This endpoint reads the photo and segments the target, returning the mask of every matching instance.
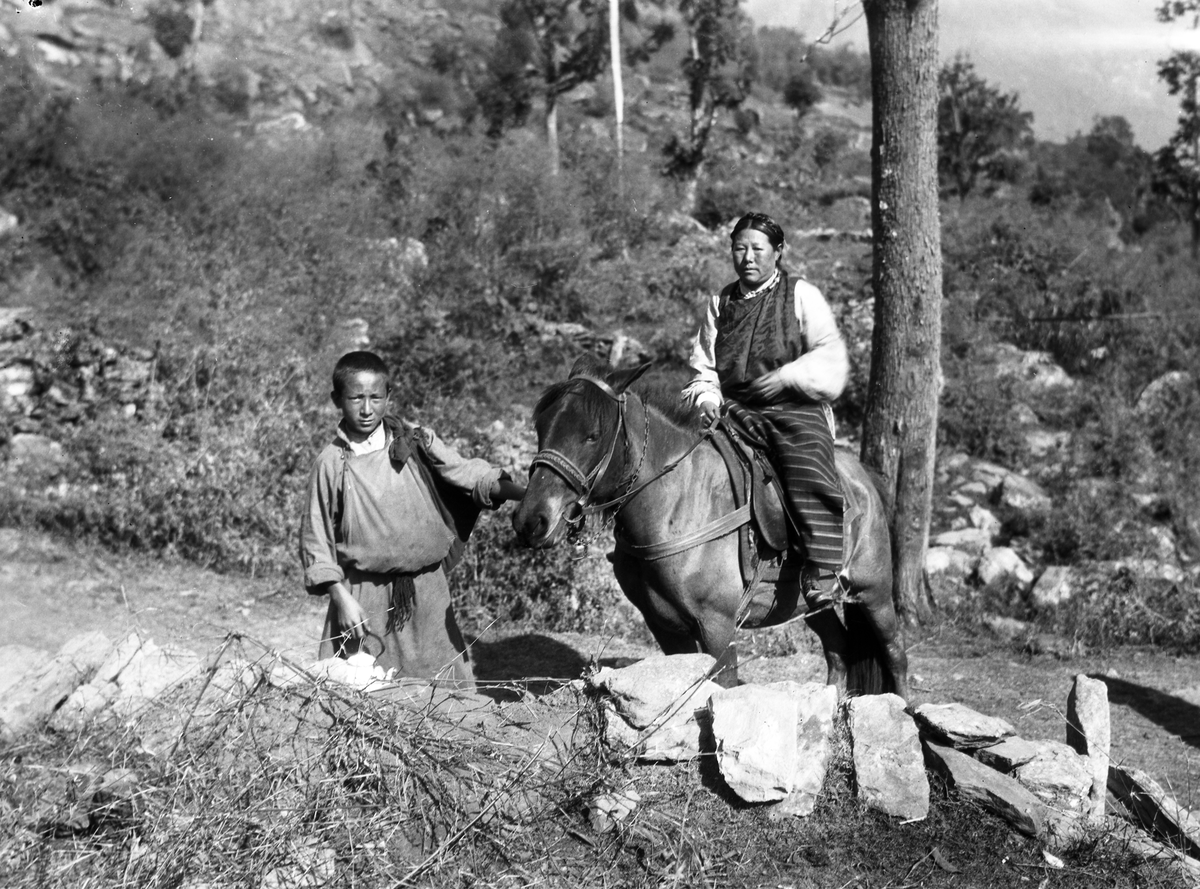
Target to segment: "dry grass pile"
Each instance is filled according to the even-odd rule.
[[[5,778],[0,847],[0,883],[11,889],[28,886],[212,886],[441,885],[465,881],[484,886],[496,871],[518,872],[564,836],[585,796],[598,790],[610,768],[600,762],[588,704],[567,687],[551,701],[501,704],[482,696],[437,694],[424,685],[371,693],[316,680],[286,662],[246,658],[245,643],[233,642],[213,656],[205,672],[144,708],[131,720],[97,724],[75,738],[45,735],[3,750]]]
[[[243,640],[230,638],[195,677],[129,717],[96,723],[74,736],[46,733],[0,749],[0,884],[9,889],[69,887],[160,887],[164,889],[452,886],[645,887],[672,886],[1009,886],[1026,883],[1072,887],[1171,887],[1179,884],[1167,868],[1138,861],[1112,837],[1095,836],[1055,861],[1044,857],[1040,845],[935,785],[932,811],[925,821],[901,824],[860,804],[854,797],[848,735],[842,733],[817,811],[809,819],[776,818],[770,806],[742,804],[723,784],[712,756],[672,767],[640,766],[601,745],[596,703],[573,684],[536,698],[515,686],[493,687],[484,695],[433,693],[427,684],[365,692],[323,681]]]

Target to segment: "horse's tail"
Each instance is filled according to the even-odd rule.
[[[848,636],[847,669],[847,694],[852,695],[882,694],[896,691],[890,673],[886,668],[884,650],[872,621],[865,612],[865,605],[847,603],[844,607],[844,622]]]
[[[884,646],[877,633],[876,623],[867,612],[867,605],[846,603],[843,617],[848,637],[847,676],[847,693],[854,695],[897,693],[893,676],[886,666]],[[884,524],[887,528],[889,569],[895,550],[895,537],[892,522],[894,499],[882,473],[865,464],[861,464],[865,474],[883,506]],[[886,571],[886,588],[878,593],[890,600],[892,593],[892,571]]]

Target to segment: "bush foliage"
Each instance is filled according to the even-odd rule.
[[[548,177],[542,137],[517,128],[496,139],[468,128],[449,137],[408,125],[401,105],[384,121],[347,111],[312,131],[273,138],[187,110],[143,88],[111,89],[72,105],[46,91],[19,55],[2,59],[0,183],[24,234],[0,260],[6,305],[37,304],[47,326],[151,351],[157,368],[152,394],[134,419],[102,406],[55,432],[68,452],[62,480],[0,494],[3,521],[39,524],[123,547],[174,553],[223,570],[293,574],[296,523],[310,460],[333,427],[327,374],[364,325],[372,346],[394,366],[400,409],[472,453],[493,459],[532,448],[526,410],[583,348],[604,352],[615,334],[634,338],[636,358],[653,357],[664,380],[678,380],[702,297],[730,277],[723,226],[750,207],[770,212],[793,230],[827,225],[843,198],[860,194],[869,159],[845,131],[823,121],[807,136],[787,112],[765,113],[753,128],[716,127],[692,217],[675,212],[683,197],[661,173],[657,151],[627,152],[618,174],[606,128],[569,102],[560,107],[563,174]],[[1014,466],[1029,458],[1007,414],[1018,398],[1010,385],[980,370],[979,351],[999,340],[1047,353],[1081,384],[1076,396],[1031,405],[1039,416],[1072,433],[1072,461],[1047,481],[1062,506],[1047,520],[1015,530],[1024,547],[1045,563],[1137,556],[1151,543],[1128,522],[1129,502],[1088,493],[1097,478],[1158,498],[1157,522],[1199,556],[1197,414],[1190,401],[1148,418],[1136,412],[1138,394],[1163,373],[1196,367],[1198,276],[1179,227],[1132,223],[1154,215],[1138,184],[1146,166],[1118,123],[1104,118],[1094,133],[1062,150],[1036,153],[1039,177],[1008,195],[970,196],[945,207],[945,387],[940,424],[941,446]],[[498,617],[576,629],[603,626],[613,589],[583,577],[560,557],[516,549],[501,517],[480,526],[471,563],[455,582],[460,604],[479,623]],[[830,294],[855,355],[854,382],[838,414],[851,432],[865,399],[870,315],[857,310],[869,283],[869,253],[860,243],[800,240],[790,260]],[[1133,609],[1124,635],[1079,622],[1097,640],[1147,638],[1200,648],[1194,617],[1164,634]],[[808,60],[822,85],[853,86],[856,57],[819,54]],[[503,417],[507,441],[484,433]],[[458,71],[449,55],[437,77]],[[792,71],[786,54],[770,64]]]

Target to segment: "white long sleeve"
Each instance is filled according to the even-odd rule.
[[[829,305],[818,288],[803,280],[797,280],[794,289],[795,311],[807,348],[804,354],[779,368],[780,377],[788,388],[810,401],[833,401],[843,392],[849,375],[848,353]],[[694,375],[681,394],[684,401],[694,407],[704,403],[720,404],[723,400],[716,369],[715,352],[720,294],[709,297],[704,318],[695,337],[689,362]]]

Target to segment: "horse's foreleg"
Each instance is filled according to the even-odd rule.
[[[733,622],[721,620],[704,625],[700,628],[699,637],[702,650],[716,658],[716,663],[712,669],[711,677],[716,683],[724,688],[733,688],[739,684],[738,673],[738,662],[736,644],[734,639],[735,629]]]
[[[805,620],[821,641],[827,667],[827,684],[836,685],[840,697],[845,694],[848,668],[847,663],[849,640],[845,627],[834,610],[830,608],[805,616]]]

